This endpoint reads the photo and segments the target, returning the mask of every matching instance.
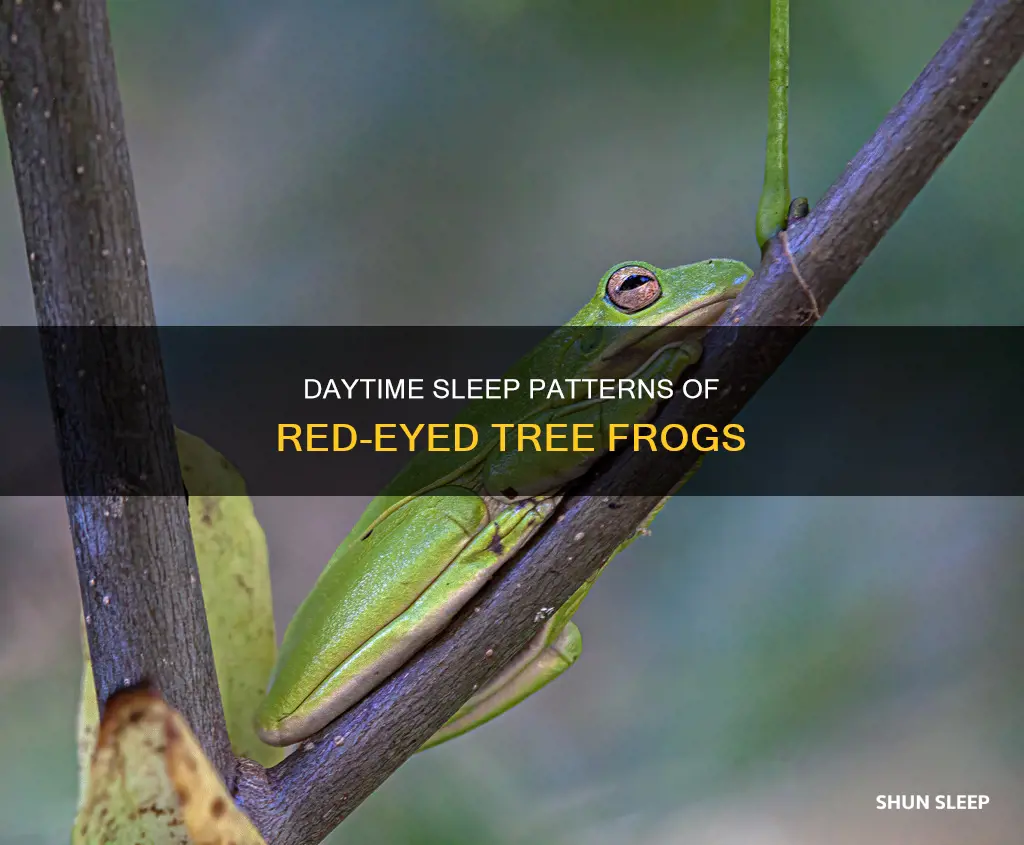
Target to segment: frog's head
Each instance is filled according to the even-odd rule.
[[[716,322],[752,275],[751,269],[738,260],[710,259],[697,263],[669,269],[660,269],[644,262],[632,261],[613,266],[601,280],[595,295],[568,324],[577,327],[602,327],[586,330],[585,345],[590,346],[591,368],[604,376],[626,375],[663,348],[699,338],[707,328]]]

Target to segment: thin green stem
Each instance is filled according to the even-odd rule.
[[[771,0],[768,123],[764,183],[756,217],[756,236],[762,251],[773,236],[784,227],[790,202],[788,166],[788,99],[789,77],[789,0]]]

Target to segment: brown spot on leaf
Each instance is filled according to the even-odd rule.
[[[213,517],[219,509],[219,503],[216,497],[208,496],[202,498],[202,510],[200,518],[204,525],[212,525]]]
[[[219,818],[225,813],[227,808],[224,799],[218,796],[211,804],[210,811],[214,818]]]
[[[235,579],[239,587],[251,598],[253,594],[253,590],[247,583],[242,575],[238,573],[235,574]]]

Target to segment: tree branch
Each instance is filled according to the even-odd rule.
[[[155,321],[104,0],[1,0],[0,5],[0,89],[60,457],[98,698],[101,707],[116,689],[149,681],[185,716],[209,757],[231,783],[234,767],[219,694],[185,498],[133,495],[133,478],[150,479],[156,489],[175,489],[166,479],[181,479],[156,331],[101,331],[102,326],[155,326]],[[113,471],[126,495],[108,495]]]
[[[540,608],[560,606],[643,521],[659,496],[613,496],[611,491],[629,489],[630,479],[645,478],[645,490],[660,482],[666,492],[694,466],[692,452],[669,453],[630,453],[600,469],[564,505],[561,519],[548,525],[523,554],[504,568],[440,638],[377,690],[269,772],[243,760],[237,799],[273,845],[311,845],[320,841],[449,718],[462,703],[524,645],[540,625]],[[699,402],[676,397],[665,406],[658,422],[726,423],[785,360],[804,332],[739,330],[739,326],[809,326],[824,311],[955,145],[1019,59],[1024,45],[1024,0],[977,0],[962,22],[809,217],[798,222],[769,248],[758,272],[720,324],[738,329],[713,334],[693,378],[718,377],[729,389]]]

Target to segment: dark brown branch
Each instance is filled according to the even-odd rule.
[[[98,697],[101,706],[116,689],[146,681],[152,683],[186,717],[215,765],[232,781],[234,767],[219,695],[185,498],[134,495],[130,472],[117,490],[110,490],[110,467],[130,468],[159,489],[175,489],[166,479],[180,479],[160,351],[155,331],[105,332],[80,326],[155,326],[155,322],[104,0],[1,0],[0,5],[0,88],[61,462]]]
[[[631,478],[660,479],[666,491],[694,465],[690,450],[671,455],[632,453],[613,463],[605,474],[598,474],[564,505],[563,519],[549,526],[526,551],[502,572],[440,638],[399,673],[278,766],[268,772],[243,761],[237,799],[273,845],[311,845],[319,841],[376,788],[482,684],[520,649],[538,627],[541,608],[559,606],[644,519],[659,497],[611,497],[609,491],[627,489]],[[1024,47],[1024,0],[978,0],[927,68],[811,214],[788,231],[790,259],[777,238],[737,304],[723,320],[725,326],[808,326],[823,312],[944,159],[1017,62]],[[731,388],[704,402],[671,399],[660,421],[725,423],[734,415],[782,363],[803,333],[749,331],[716,334],[693,377],[716,377]],[[793,275],[794,262],[807,288]]]

